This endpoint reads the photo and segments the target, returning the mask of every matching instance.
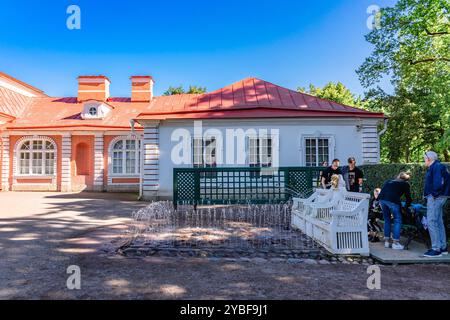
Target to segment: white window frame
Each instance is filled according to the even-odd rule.
[[[140,137],[130,136],[120,136],[113,139],[110,143],[108,150],[108,177],[140,177],[141,163],[141,154],[142,150],[141,145],[143,142]],[[135,162],[134,166],[135,170],[131,173],[127,173],[126,170],[127,152],[131,152],[132,150],[135,154]],[[119,173],[114,173],[114,152],[121,152],[122,166],[122,171]],[[126,149],[126,142],[131,140],[135,141],[135,145],[134,149]],[[122,149],[114,149],[115,145],[120,141],[122,141]]]
[[[220,151],[220,143],[216,136],[212,135],[211,136],[199,137],[193,137],[191,142],[192,158],[192,166],[195,168],[212,168],[217,167],[218,161],[218,154]],[[215,160],[214,164],[208,163],[212,161],[207,161],[208,156],[206,153],[206,147],[207,149],[206,142],[213,140],[214,139],[215,144],[214,149],[215,147]],[[201,158],[200,158],[198,153],[198,149],[201,149]],[[201,140],[201,145],[199,148],[199,144],[195,142],[198,141]],[[201,163],[197,160],[201,159]]]
[[[53,139],[49,137],[41,136],[26,136],[28,137],[23,137],[16,142],[15,150],[14,155],[14,177],[56,177],[57,173],[57,146]],[[41,166],[42,173],[33,173],[33,154],[41,154],[42,157],[41,160],[42,161]],[[27,159],[29,163],[28,169],[28,173],[21,173],[21,154],[24,153],[29,154],[29,158]],[[46,173],[46,169],[49,167],[46,164],[46,154],[53,154],[53,164],[52,169],[53,173]],[[41,142],[43,147],[42,149],[33,149],[32,147],[34,142]],[[22,146],[28,142],[30,143],[30,148],[26,150],[21,150]],[[46,149],[46,144],[49,143],[52,145],[53,149]]]
[[[301,162],[303,166],[307,166],[306,154],[307,156],[306,147],[306,140],[309,139],[315,139],[317,143],[316,146],[316,165],[320,167],[320,164],[318,158],[319,149],[318,146],[318,140],[323,139],[328,139],[328,163],[330,166],[330,162],[335,158],[335,140],[334,135],[323,134],[317,133],[319,134],[307,135],[302,135],[301,138],[301,159],[300,164]]]
[[[247,139],[247,152],[246,150],[247,158],[247,162],[248,166],[255,167],[271,167],[273,164],[274,148],[276,147],[273,140],[278,137],[274,136],[263,135],[265,136],[249,136]],[[270,147],[270,154],[264,155],[262,151],[263,140],[271,140]],[[256,154],[252,154],[251,145],[253,140],[257,140],[256,150]],[[252,157],[257,159],[257,162],[255,163],[251,161]],[[263,158],[269,159],[269,161],[263,161]],[[265,150],[269,150],[268,146]]]

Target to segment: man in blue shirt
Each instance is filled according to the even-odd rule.
[[[437,154],[432,151],[427,151],[424,156],[425,164],[428,168],[425,179],[424,192],[424,196],[427,201],[427,215],[428,227],[432,245],[432,248],[423,255],[426,257],[438,257],[444,254],[448,254],[446,235],[443,220],[443,208],[446,201],[450,194],[450,175],[446,167],[439,162]]]

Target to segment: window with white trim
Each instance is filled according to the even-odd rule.
[[[272,161],[273,153],[272,147],[273,145],[271,137],[258,137],[260,138],[253,137],[249,138],[248,158],[249,166],[252,167],[268,167],[272,166]]]
[[[194,138],[192,146],[193,150],[192,154],[193,156],[193,167],[217,167],[217,141],[215,137],[209,137],[204,139],[200,138]]]
[[[209,137],[204,139],[202,138],[193,138],[192,144],[193,166],[195,168],[213,168],[217,166],[217,141],[215,137]],[[217,177],[217,172],[202,172],[201,177],[212,179]]]
[[[125,138],[114,141],[111,150],[111,174],[116,175],[135,175],[140,173],[140,158],[141,140],[137,139],[130,139]]]
[[[17,173],[20,175],[55,175],[56,157],[56,147],[54,143],[45,139],[30,139],[22,142],[20,145],[18,152]]]
[[[327,138],[305,138],[305,165],[309,167],[321,166],[325,162],[330,163],[330,140]]]

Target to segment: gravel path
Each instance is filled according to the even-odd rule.
[[[153,256],[136,259],[105,253],[101,249],[123,231],[131,212],[145,205],[145,203],[135,202],[132,195],[97,193],[70,194],[50,193],[0,193],[0,299],[312,299],[450,299],[450,265],[427,265],[381,266],[381,290],[367,290],[367,266],[348,264],[315,264],[304,261],[299,263],[290,263],[275,260],[270,262],[254,259],[222,259],[159,257]],[[68,290],[66,286],[66,268],[70,265],[78,265],[81,269],[81,290]]]

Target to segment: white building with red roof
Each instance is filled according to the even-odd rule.
[[[105,191],[140,191],[144,199],[170,199],[173,191],[173,169],[185,167],[236,167],[243,166],[278,167],[318,166],[335,158],[346,159],[353,155],[359,164],[379,163],[379,145],[378,126],[385,118],[383,114],[370,112],[294,91],[256,78],[248,78],[215,91],[203,94],[184,94],[169,96],[153,96],[153,78],[149,76],[131,76],[131,95],[127,98],[110,97],[109,90],[111,82],[106,76],[78,76],[78,97],[50,97],[40,90],[0,72],[0,186],[3,191],[18,190],[78,191],[82,190]]]

